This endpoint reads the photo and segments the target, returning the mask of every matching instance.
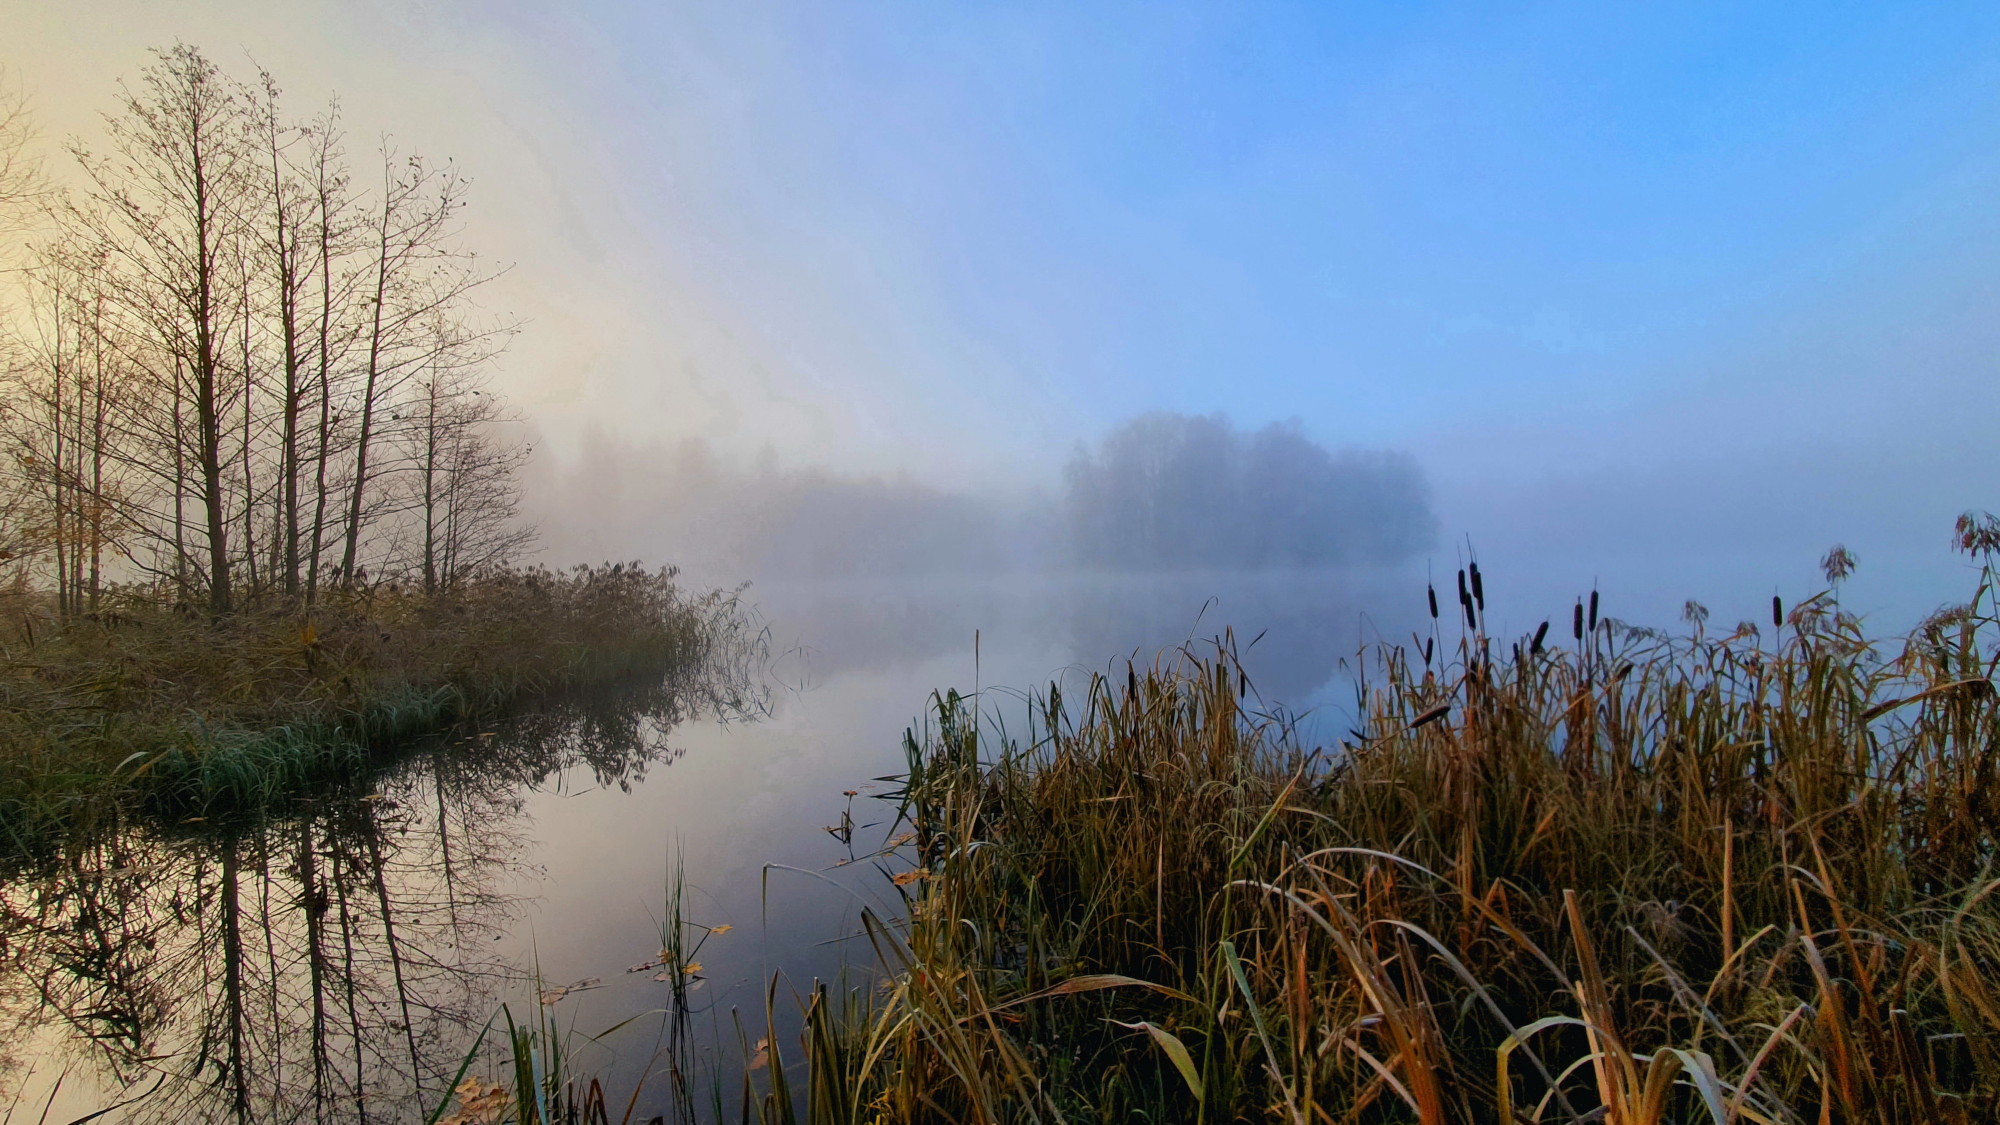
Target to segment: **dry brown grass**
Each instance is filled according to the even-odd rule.
[[[672,573],[627,566],[500,572],[437,595],[393,587],[330,596],[313,607],[249,609],[216,621],[135,591],[122,592],[99,613],[64,621],[36,616],[31,599],[16,598],[0,663],[0,847],[25,847],[87,817],[151,802],[185,812],[258,806],[331,771],[358,769],[375,750],[456,721],[493,712],[525,697],[698,663],[737,620],[733,597],[688,595],[675,584]]]
[[[1403,648],[1380,652],[1356,738],[1318,751],[1248,707],[1248,686],[1227,647],[1096,680],[1078,698],[1042,697],[1037,727],[1020,743],[984,737],[971,701],[948,695],[909,745],[907,921],[872,924],[890,981],[860,1012],[818,999],[806,1042],[813,1122],[1232,1121],[1973,1122],[2000,1116],[2000,881],[1993,844],[2000,821],[2000,707],[1991,684],[2000,636],[1990,567],[1971,603],[1936,615],[1905,639],[1878,644],[1826,594],[1759,628],[1672,638],[1602,622],[1562,646],[1462,632],[1451,660],[1427,667]]]

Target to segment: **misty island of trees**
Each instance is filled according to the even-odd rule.
[[[9,307],[0,431],[8,447],[0,487],[0,562],[49,582],[64,615],[94,609],[109,580],[138,581],[217,614],[270,596],[308,605],[328,586],[350,588],[370,577],[405,577],[436,590],[507,559],[528,537],[515,518],[524,445],[507,437],[509,413],[485,385],[485,367],[512,335],[512,322],[479,317],[470,295],[496,274],[460,243],[459,219],[467,184],[453,169],[382,145],[360,172],[351,167],[335,107],[302,121],[286,115],[270,74],[246,84],[223,73],[194,47],[162,49],[106,113],[102,150],[72,141],[76,190],[50,189],[30,156],[21,104],[0,113],[0,205],[11,201],[28,238],[21,286]]]
[[[887,578],[1065,571],[1172,573],[1301,570],[1377,565],[1407,560],[1432,545],[1437,531],[1425,478],[1412,458],[1396,452],[1326,449],[1291,421],[1245,432],[1222,417],[1151,413],[1130,420],[1070,458],[1060,492],[947,491],[904,473],[880,478],[780,466],[770,457],[746,465],[697,440],[672,448],[625,447],[610,438],[593,441],[579,464],[547,481],[539,506],[551,539],[582,544],[645,544],[649,551],[666,551],[703,574],[793,579]]]
[[[1298,422],[1275,423],[1253,432],[1237,429],[1221,414],[1198,416],[1156,412],[1136,417],[1104,437],[1094,449],[1079,449],[1066,468],[1065,516],[1068,545],[1076,564],[1105,569],[1179,569],[1260,570],[1386,563],[1406,558],[1430,546],[1436,534],[1425,478],[1414,460],[1406,454],[1358,450],[1329,451],[1306,436]]]

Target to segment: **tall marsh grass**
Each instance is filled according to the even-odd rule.
[[[702,665],[720,649],[746,640],[733,594],[689,595],[669,571],[620,566],[502,571],[435,595],[390,586],[331,596],[315,606],[251,609],[218,621],[180,610],[136,589],[113,598],[102,612],[61,621],[37,617],[33,603],[17,600],[0,633],[0,849],[24,850],[77,822],[142,803],[185,816],[260,807],[318,778],[357,770],[383,748],[463,720],[490,714],[524,698]]]
[[[805,1035],[806,1090],[763,1102],[764,1120],[826,1123],[1082,1121],[1227,1122],[1967,1122],[2000,1120],[2000,705],[1992,684],[2000,636],[1992,521],[1961,523],[1959,544],[1988,564],[1974,596],[1892,643],[1871,639],[1830,593],[1719,634],[1696,605],[1678,638],[1597,619],[1597,607],[1522,638],[1488,637],[1478,574],[1431,642],[1380,651],[1361,695],[1362,723],[1339,747],[1307,748],[1285,721],[1262,714],[1227,642],[1038,697],[1033,727],[1015,740],[986,731],[975,701],[950,693],[908,741],[902,918],[867,920],[887,977],[881,990],[836,1003],[815,992]],[[1830,583],[1852,567],[1844,553],[1828,557]]]

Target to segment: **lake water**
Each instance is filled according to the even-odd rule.
[[[733,1045],[763,1036],[767,984],[776,977],[781,1012],[816,979],[863,976],[874,960],[858,933],[862,903],[893,916],[895,897],[873,853],[889,833],[903,735],[938,689],[979,690],[988,721],[1019,731],[1020,693],[1232,631],[1265,706],[1304,714],[1307,738],[1337,738],[1350,722],[1352,657],[1365,642],[1406,639],[1422,613],[1422,581],[1405,574],[1294,574],[1185,577],[799,584],[751,590],[765,641],[751,696],[721,699],[708,679],[596,694],[455,735],[253,826],[141,825],[0,886],[0,1108],[4,1122],[67,1122],[115,1105],[100,1121],[421,1121],[451,1082],[475,1036],[502,1008],[517,1021],[555,1020],[581,1066],[619,1094],[641,1090],[639,1121],[672,1110],[661,1054],[671,993],[657,968],[628,972],[657,958],[675,871],[683,884],[683,920],[724,930],[705,939],[690,1001],[691,1043],[732,1082],[740,1072]]]

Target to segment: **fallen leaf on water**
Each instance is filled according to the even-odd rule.
[[[914,832],[905,832],[889,840],[887,844],[888,847],[896,847],[904,845],[914,841],[917,834]]]
[[[891,881],[894,885],[901,887],[909,885],[929,877],[930,873],[924,869],[917,869],[892,876]]]
[[[726,934],[734,928],[732,924],[725,923],[714,927],[710,931],[711,934]]]
[[[595,988],[601,984],[601,978],[594,978],[580,980],[571,984],[544,990],[540,995],[541,1004],[551,1007],[571,993]]]
[[[689,976],[693,976],[700,973],[703,969],[702,963],[698,962],[691,962],[681,968],[682,973]]]
[[[746,1069],[754,1071],[766,1067],[769,1062],[769,1038],[760,1038],[756,1045],[755,1052]]]
[[[505,1119],[511,1106],[511,1100],[505,1087],[495,1083],[489,1083],[475,1076],[469,1076],[453,1088],[458,1104],[457,1111],[440,1120],[437,1125],[497,1125]]]

